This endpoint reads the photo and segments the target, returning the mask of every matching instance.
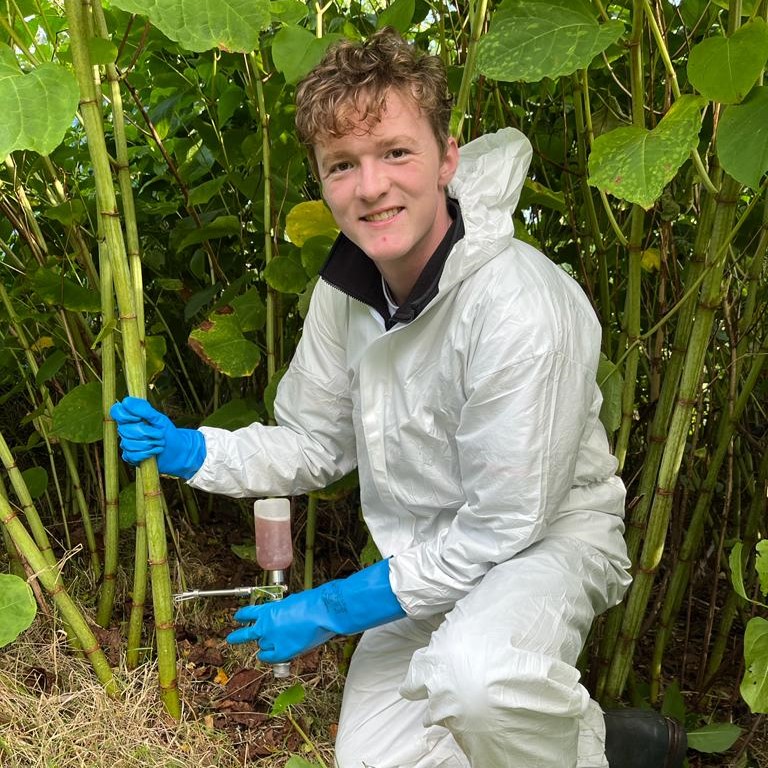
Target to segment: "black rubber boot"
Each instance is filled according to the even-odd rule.
[[[651,710],[629,708],[604,711],[606,729],[606,755],[610,768],[681,768],[687,749],[687,739],[684,727],[672,719]]]

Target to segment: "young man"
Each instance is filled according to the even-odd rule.
[[[511,128],[483,137],[459,150],[448,129],[451,105],[444,70],[437,57],[422,56],[388,29],[363,44],[345,42],[333,47],[297,91],[297,128],[341,232],[316,287],[297,352],[280,386],[274,407],[278,426],[253,425],[235,432],[213,429],[179,430],[144,401],[130,397],[113,407],[125,459],[133,464],[155,454],[161,471],[187,478],[193,487],[234,496],[291,495],[323,487],[358,466],[364,517],[384,560],[357,573],[272,604],[242,608],[234,617],[247,625],[230,634],[230,643],[258,641],[260,659],[272,663],[289,660],[335,635],[364,631],[349,668],[335,755],[340,768],[467,768],[569,768],[605,765],[602,715],[580,682],[576,664],[594,617],[619,601],[629,581],[623,534],[624,490],[598,416],[602,400],[596,382],[601,327],[578,284],[539,252],[514,238],[512,216],[532,153],[527,139]]]

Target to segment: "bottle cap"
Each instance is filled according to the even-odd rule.
[[[254,517],[257,518],[281,521],[290,520],[290,500],[286,498],[270,498],[254,501]]]

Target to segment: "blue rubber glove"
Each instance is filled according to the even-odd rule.
[[[227,642],[234,644],[256,641],[259,645],[258,659],[269,664],[285,662],[329,640],[337,634],[352,634],[402,618],[405,614],[392,591],[389,581],[389,560],[382,560],[346,578],[332,581],[310,590],[289,595],[281,600],[241,608],[233,615],[237,622],[252,622],[250,626],[238,629],[228,635]]]
[[[200,431],[193,429],[182,429],[175,427],[168,417],[155,409],[144,399],[129,396],[111,406],[110,415],[117,424],[123,461],[135,466],[151,456],[156,456],[159,472],[189,480],[202,465],[206,456],[205,439]]]

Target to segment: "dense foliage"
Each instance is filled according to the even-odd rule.
[[[766,299],[768,88],[762,84],[768,52],[768,1],[518,0],[461,2],[309,3],[292,0],[114,0],[109,4],[0,0],[0,159],[0,450],[5,468],[0,485],[0,510],[11,567],[34,572],[55,600],[63,620],[108,687],[115,681],[90,629],[65,589],[73,569],[88,567],[99,584],[98,623],[109,626],[118,564],[133,569],[135,605],[127,642],[129,658],[142,643],[142,594],[150,567],[161,682],[169,710],[178,712],[167,537],[156,466],[147,461],[134,486],[119,463],[108,405],[125,392],[148,397],[182,423],[233,427],[270,417],[271,394],[295,345],[312,288],[336,230],[292,130],[294,85],[339,36],[360,37],[387,23],[446,60],[457,99],[453,126],[461,142],[509,124],[527,133],[534,147],[534,161],[517,216],[518,232],[582,282],[603,324],[603,416],[629,491],[627,536],[637,575],[628,599],[597,627],[584,662],[593,691],[606,703],[628,693],[657,701],[673,676],[701,700],[712,686],[738,683],[753,712],[768,712],[768,622],[759,601],[768,587],[764,551],[768,441],[765,423]],[[162,481],[171,511],[197,521],[197,499],[184,487]],[[72,546],[67,530],[76,517],[84,528],[90,557],[56,564]],[[668,656],[669,642],[684,633],[688,666]],[[117,552],[119,530],[136,530],[136,552]]]

